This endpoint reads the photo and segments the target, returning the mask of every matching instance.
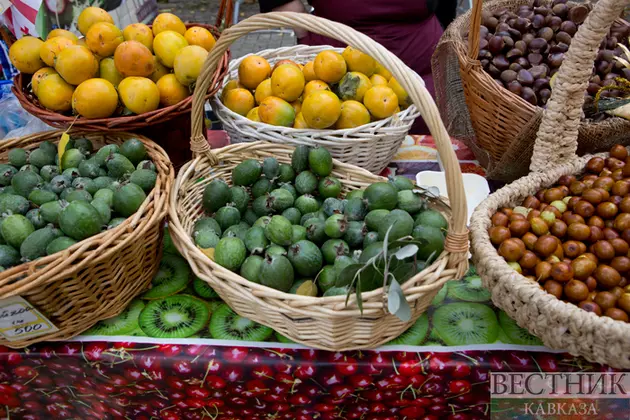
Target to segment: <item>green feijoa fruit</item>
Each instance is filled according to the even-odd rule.
[[[256,283],[260,283],[259,278],[260,273],[263,264],[264,258],[258,255],[251,255],[246,258],[241,267],[240,271],[240,275],[244,278],[252,282]]]
[[[40,171],[40,175],[45,182],[50,182],[55,176],[59,175],[59,169],[57,165],[47,165],[43,167],[42,167]]]
[[[73,168],[78,168],[81,162],[85,160],[85,156],[77,149],[67,149],[63,154],[61,158],[61,165],[60,165],[62,169]]]
[[[264,230],[271,220],[271,216],[261,216],[263,217],[259,217],[253,225],[254,226],[258,226],[263,228]]]
[[[9,245],[3,244],[0,247],[0,266],[5,267],[10,267],[16,265],[20,263],[20,253],[16,249]]]
[[[388,239],[390,242],[412,234],[414,221],[408,212],[399,209],[395,209],[390,212],[383,220],[378,230],[380,240],[384,240],[387,231],[391,228]]]
[[[32,223],[35,229],[39,229],[43,228],[46,224],[46,222],[41,215],[39,207],[34,209],[30,210],[26,213],[25,217]]]
[[[78,167],[79,172],[82,177],[93,178],[98,177],[100,166],[94,157],[90,159],[85,160],[80,163]]]
[[[349,221],[357,221],[364,220],[367,214],[367,207],[363,199],[359,198],[353,198],[348,200],[346,204],[344,209],[344,213],[346,217]]]
[[[55,193],[59,194],[67,188],[71,187],[72,183],[72,179],[67,177],[63,175],[56,175],[50,182],[50,190]]]
[[[57,152],[57,145],[49,141],[45,141],[41,143],[40,143],[39,147],[45,151],[49,153],[56,154]]]
[[[291,245],[292,231],[292,226],[290,221],[284,217],[278,215],[274,215],[269,223],[265,228],[265,234],[268,239],[272,242],[279,245],[284,246]]]
[[[61,236],[61,232],[58,229],[50,227],[45,227],[31,233],[22,243],[20,247],[20,253],[23,258],[29,262],[46,255],[46,248],[53,240]]]
[[[116,144],[112,144],[101,147],[94,156],[97,163],[101,166],[105,166],[107,159],[114,154],[119,153],[119,148]]]
[[[80,177],[80,173],[77,167],[72,167],[63,170],[62,175],[72,181],[73,180],[78,177]]]
[[[216,245],[214,257],[216,263],[232,271],[237,271],[243,263],[246,257],[246,249],[245,245],[241,239],[237,237],[226,237],[219,240],[218,244]]]
[[[306,222],[312,218],[315,218],[323,221],[324,223],[327,218],[327,217],[324,212],[320,210],[315,212],[305,214],[301,217],[300,222],[301,225],[306,226]]]
[[[107,229],[110,230],[118,226],[127,220],[124,218],[118,217],[120,218],[113,218],[108,224]]]
[[[214,213],[220,208],[226,205],[231,200],[231,193],[230,188],[224,180],[220,179],[213,179],[204,189],[202,199],[202,203],[205,210],[209,213]]]
[[[295,178],[295,172],[291,166],[291,165],[280,163],[279,168],[278,182],[283,183],[288,183],[292,182]]]
[[[300,174],[302,172],[307,170],[309,165],[309,157],[310,147],[303,145],[298,145],[294,151],[292,155],[292,162],[291,164],[292,168],[296,174]]]
[[[111,219],[111,209],[109,204],[102,200],[94,199],[90,203],[98,212],[101,218],[102,225],[107,225]]]
[[[364,194],[364,190],[352,190],[346,194],[346,199],[349,200],[356,198],[363,199]]]
[[[337,276],[337,272],[333,265],[325,265],[319,273],[317,277],[316,282],[320,290],[324,293],[332,287],[334,287],[336,282]]]
[[[107,176],[99,176],[93,180],[96,188],[98,189],[96,190],[106,189],[110,189],[111,184],[117,180]]]
[[[247,208],[244,213],[242,218],[243,220],[244,221],[250,225],[254,225],[254,223],[258,220],[258,216],[251,208]]]
[[[74,140],[74,144],[73,147],[81,151],[84,155],[88,156],[93,152],[94,148],[93,144],[92,143],[89,139],[85,138],[79,138]]]
[[[293,185],[289,183],[284,183],[280,184],[280,189],[284,189],[290,192],[294,199],[294,200],[298,198],[297,191]]]
[[[137,170],[142,169],[150,170],[156,172],[157,170],[155,164],[150,160],[144,160],[140,162],[139,162],[137,166],[136,167]]]
[[[319,194],[323,197],[337,197],[340,195],[342,186],[340,181],[336,178],[331,176],[326,177],[321,179],[319,183],[318,188]]]
[[[317,178],[313,172],[308,171],[304,171],[297,175],[295,182],[295,187],[298,193],[302,195],[305,194],[311,194],[317,190],[318,182]]]
[[[24,215],[28,212],[30,205],[29,201],[26,198],[19,195],[9,194],[4,194],[0,195],[0,215],[7,213],[16,214],[20,214]]]
[[[403,190],[398,192],[398,208],[407,212],[412,215],[417,213],[421,211],[426,207],[427,203],[422,197],[419,193],[416,193],[411,190]]]
[[[270,194],[270,198],[272,207],[274,211],[278,212],[282,212],[287,209],[293,206],[294,202],[294,197],[290,192],[285,189],[280,188],[273,190]]]
[[[234,205],[239,211],[243,215],[247,209],[250,197],[247,191],[244,187],[240,186],[235,186],[230,189],[231,197],[230,202],[234,204]]]
[[[310,194],[306,194],[299,197],[295,200],[294,205],[303,215],[316,212],[320,209],[320,206],[316,199]]]
[[[32,172],[39,175],[39,170],[36,166],[28,164],[21,167],[18,172]]]
[[[252,159],[247,159],[239,164],[233,169],[232,174],[232,181],[234,185],[238,185],[247,186],[252,185],[260,178],[262,171],[262,166],[258,160]]]
[[[96,191],[93,196],[93,199],[96,200],[103,201],[101,202],[107,203],[108,206],[112,207],[113,203],[114,192],[112,190],[105,188]]]
[[[428,209],[418,214],[414,222],[415,226],[422,225],[435,227],[444,230],[448,230],[448,222],[444,216],[439,212],[435,210]]]
[[[0,194],[11,194],[16,195],[14,188],[10,185],[9,186],[1,187],[0,188]]]
[[[119,152],[121,154],[131,161],[135,165],[147,157],[147,153],[146,149],[144,145],[140,140],[136,138],[126,140],[120,147]]]
[[[348,222],[343,214],[334,214],[325,221],[325,232],[328,237],[335,239],[343,237],[346,232],[348,228]]]
[[[71,187],[69,187],[65,189],[59,194],[60,199],[66,201],[67,196],[72,192],[76,190],[75,189]]]
[[[369,246],[364,249],[360,257],[359,262],[364,264],[368,262],[372,258],[378,255],[382,252],[383,248],[383,241],[379,241],[369,245]],[[382,260],[382,256],[377,259]]]
[[[50,154],[38,148],[32,151],[29,157],[29,163],[39,168],[47,165],[51,165],[55,163],[55,154]]]
[[[10,165],[4,164],[0,164],[0,185],[2,186],[6,186],[11,184],[11,180],[13,177],[18,171],[16,168]]]
[[[64,234],[76,240],[82,240],[94,235],[100,233],[102,225],[101,221],[101,217],[99,213],[89,202],[78,200],[72,202],[62,210],[59,216],[59,225]]]
[[[268,256],[264,259],[260,273],[260,283],[268,287],[284,292],[288,292],[293,285],[294,277],[294,270],[292,265],[287,257],[280,255]]]
[[[92,179],[85,177],[80,177],[75,179],[74,179],[72,183],[72,187],[78,190],[84,190],[93,195],[99,190]]]
[[[58,199],[58,195],[53,192],[37,188],[32,190],[28,197],[28,199],[36,205],[39,206],[47,202],[54,201]]]
[[[108,173],[108,176],[118,179],[125,175],[130,174],[135,171],[135,167],[131,161],[126,157],[121,154],[116,153],[110,156],[106,160],[106,165]]]
[[[260,178],[255,182],[251,188],[253,198],[255,199],[265,195],[272,191],[273,187],[273,183],[269,179],[265,178]]]
[[[203,249],[214,248],[216,247],[220,239],[220,238],[215,231],[210,229],[205,229],[207,230],[202,230],[193,232],[193,237],[196,245]]]
[[[249,252],[254,253],[262,253],[269,244],[269,242],[265,234],[264,228],[259,226],[254,226],[249,228],[245,236],[244,243]]]
[[[379,236],[378,232],[370,231],[365,235],[362,246],[364,249],[368,246],[374,243],[379,241]]]
[[[350,221],[346,232],[343,238],[348,244],[352,248],[358,248],[362,247],[363,243],[365,237],[368,232],[367,227],[364,222],[356,221]]]
[[[21,245],[28,236],[35,230],[33,224],[24,216],[20,214],[14,214],[6,217],[2,223],[0,230],[3,238],[7,244],[12,246],[16,249],[20,249]]]
[[[323,259],[322,254],[317,245],[310,241],[306,240],[300,240],[292,245],[288,250],[287,257],[294,267],[296,272],[300,275],[306,277],[314,277],[319,272],[322,267]]]
[[[59,224],[59,217],[62,211],[69,203],[59,200],[57,201],[50,202],[43,204],[40,208],[40,214],[43,219],[48,223]]]
[[[444,236],[441,229],[431,226],[417,225],[413,230],[412,235],[415,239],[423,243],[423,245],[419,246],[419,250],[417,254],[418,259],[426,260],[432,255],[433,260],[437,258],[442,252],[444,248]]]
[[[74,189],[66,195],[63,199],[69,202],[80,200],[84,201],[89,202],[93,200],[92,196],[88,191],[80,189]]]
[[[326,198],[323,203],[322,208],[323,212],[329,217],[335,214],[343,214],[345,210],[345,206],[346,204],[345,200],[340,200],[336,198]]]
[[[301,220],[302,215],[300,211],[296,208],[295,207],[291,207],[286,209],[282,212],[282,216],[286,217],[293,225],[299,225]]]
[[[398,202],[398,192],[394,186],[387,182],[376,182],[367,187],[364,193],[364,199],[366,200],[369,211],[380,209],[393,210],[396,206]]]
[[[121,188],[114,192],[113,205],[114,210],[123,217],[128,217],[135,213],[146,199],[146,195],[142,189],[137,184],[130,183],[121,187]]]
[[[32,190],[41,185],[43,180],[39,175],[29,171],[25,171],[23,172],[19,172],[12,177],[11,184],[17,194],[27,198]]]
[[[327,264],[334,264],[337,257],[350,254],[350,249],[347,243],[340,239],[330,239],[323,244],[321,249],[323,257]]]
[[[365,218],[365,222],[369,230],[374,231],[378,231],[380,226],[386,217],[389,215],[390,211],[383,209],[373,210],[368,212]]]
[[[325,148],[321,147],[315,147],[309,151],[308,159],[310,170],[319,176],[324,177],[328,176],[332,172],[333,166],[333,160],[331,155]]]
[[[265,253],[266,256],[283,255],[285,256],[287,254],[287,250],[284,248],[278,245],[273,244],[269,246],[266,248]]]
[[[307,239],[307,232],[306,228],[300,225],[293,225],[292,228],[292,237],[291,241],[293,245],[294,244],[299,241]]]
[[[231,226],[223,232],[222,237],[231,237],[229,236],[237,237],[244,241],[246,234],[250,227],[247,223],[243,222]]]
[[[13,148],[8,153],[8,159],[10,164],[16,168],[20,168],[28,163],[28,159],[29,155],[25,149],[19,148]]]
[[[236,207],[228,205],[222,207],[218,209],[215,215],[215,218],[218,223],[223,231],[231,226],[239,223],[241,219],[240,213]]]
[[[46,254],[51,255],[66,249],[77,243],[78,242],[73,239],[65,236],[61,236],[54,239],[50,242],[46,248]]]
[[[217,236],[219,236],[222,234],[222,230],[218,222],[214,218],[208,217],[202,217],[195,222],[193,229],[193,235],[198,232],[205,230],[209,230],[214,231]]]
[[[333,265],[333,266],[336,271],[337,276],[337,280],[334,286],[340,287],[349,286],[352,280],[351,278],[341,277],[341,273],[343,272],[345,268],[356,263],[351,257],[345,255],[337,257]]]
[[[319,218],[311,218],[305,222],[304,226],[306,229],[307,239],[315,243],[320,244],[327,240],[327,237],[325,231],[325,221]]]
[[[269,215],[273,213],[272,203],[267,196],[261,196],[257,198],[252,202],[252,209],[258,217]]]
[[[349,290],[347,287],[330,287],[325,293],[324,291],[323,297],[340,296],[344,296],[348,294]]]
[[[279,176],[279,165],[278,160],[272,157],[268,157],[263,160],[262,171],[264,175],[267,179],[272,180]]]
[[[409,190],[413,190],[415,187],[412,181],[408,178],[404,176],[393,176],[388,179],[389,184],[390,183],[399,191]]]

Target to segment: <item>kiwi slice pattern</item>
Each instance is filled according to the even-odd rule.
[[[97,322],[94,326],[85,333],[87,335],[112,336],[130,335],[135,330],[139,328],[138,319],[140,313],[145,306],[144,302],[138,299],[134,299],[130,304],[122,313],[114,317]]]
[[[490,292],[483,285],[480,277],[475,275],[473,276],[469,276],[457,281],[452,280],[448,282],[448,293],[450,297],[463,301],[478,302],[485,302],[490,300],[491,296]]]
[[[425,339],[429,330],[429,321],[427,313],[425,311],[418,319],[413,325],[402,334],[398,337],[390,341],[387,345],[405,345],[416,346],[421,344]]]
[[[500,326],[504,334],[508,341],[500,340],[507,344],[509,344],[539,346],[544,346],[540,339],[532,335],[525,329],[521,327],[503,311],[499,311],[499,315],[498,318]]]
[[[229,340],[252,341],[265,341],[271,337],[274,333],[271,328],[258,324],[244,317],[239,316],[226,304],[222,304],[213,313],[210,321],[209,330],[212,337],[216,339]]]
[[[210,300],[215,299],[219,299],[218,295],[210,285],[205,281],[197,277],[193,279],[192,287],[197,295],[202,298]]]
[[[203,300],[187,295],[177,295],[158,300],[150,301],[140,313],[138,321],[140,327],[145,334],[150,337],[161,338],[186,338],[201,331],[207,323],[210,317],[210,312],[207,305]]]
[[[152,281],[152,285],[150,289],[142,295],[142,298],[150,300],[155,299],[161,299],[175,294],[185,289],[189,281],[191,270],[186,260],[178,256],[170,254],[165,254],[160,263],[158,271]]]
[[[494,311],[491,307],[483,304],[475,303],[462,303],[451,303],[443,305],[436,310],[433,314],[433,324],[439,334],[447,345],[452,346],[458,346],[476,344],[487,344],[495,342],[498,336],[499,330],[499,324]]]

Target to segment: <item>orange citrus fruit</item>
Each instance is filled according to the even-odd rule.
[[[50,39],[56,37],[62,37],[70,39],[76,42],[78,42],[78,37],[70,31],[62,29],[53,29],[48,35],[46,39]]]
[[[243,59],[239,65],[238,72],[240,83],[248,89],[255,89],[259,84],[270,76],[271,72],[271,68],[267,60],[262,57],[254,55],[252,55]]]
[[[271,89],[274,95],[289,102],[295,101],[297,99],[301,96],[304,89],[305,81],[302,71],[295,64],[282,64],[272,73],[271,80]]]
[[[139,42],[149,49],[152,53],[153,49],[153,43],[154,37],[153,33],[151,29],[148,25],[140,23],[134,23],[126,26],[123,31],[123,36],[125,41],[131,41],[131,40]]]
[[[293,128],[300,129],[308,129],[309,127],[304,118],[303,114],[300,111],[296,116],[293,126]]]
[[[208,54],[207,50],[200,46],[194,45],[189,45],[180,50],[175,57],[173,68],[178,81],[182,84],[187,86],[195,83],[201,71]]]
[[[40,81],[38,89],[38,98],[41,104],[46,108],[54,111],[61,112],[69,111],[72,106],[72,95],[74,91],[74,87],[65,81],[62,77],[57,74],[51,74]]]
[[[408,94],[404,89],[397,81],[393,76],[389,81],[388,85],[394,92],[398,98],[399,105],[405,107],[409,105],[409,98]]]
[[[190,96],[189,88],[179,82],[174,74],[166,74],[158,80],[156,84],[160,93],[160,105],[165,107],[177,104],[189,96]]]
[[[141,114],[153,111],[158,108],[160,99],[160,92],[155,83],[149,79],[144,77],[127,77],[119,83],[118,90],[121,101],[125,107],[135,114]]]
[[[174,31],[182,35],[184,35],[186,31],[186,27],[179,17],[171,13],[160,13],[154,20],[152,26],[153,34],[157,35],[162,32],[167,31]]]
[[[300,100],[297,100],[290,103],[293,108],[294,108],[296,115],[301,112],[301,110],[302,104]]]
[[[64,49],[71,46],[76,45],[76,42],[68,38],[62,37],[54,37],[44,42],[40,50],[40,57],[44,63],[49,66],[54,66],[56,56]]]
[[[31,87],[33,92],[37,97],[38,91],[39,83],[45,78],[53,74],[58,74],[53,68],[47,67],[43,67],[33,74],[31,82]]]
[[[388,80],[384,77],[382,75],[374,73],[370,78],[370,82],[371,82],[373,86],[381,85],[383,86],[387,86],[388,84]]]
[[[108,81],[115,87],[124,79],[124,76],[117,70],[115,65],[114,58],[109,57],[102,60],[99,64],[99,76],[104,79]]]
[[[284,60],[279,60],[279,61],[275,63],[272,69],[272,73],[280,66],[284,64],[291,64],[295,66],[301,70],[301,68],[299,64],[291,60],[287,59],[282,59]]]
[[[342,55],[346,62],[349,70],[355,72],[360,72],[364,74],[369,77],[375,72],[376,68],[376,62],[373,58],[366,54],[349,46],[344,49]]]
[[[184,37],[184,36],[174,31],[167,30],[161,32],[156,35],[153,44],[153,48],[156,56],[166,67],[173,68],[175,57],[179,51],[188,45],[188,43]]]
[[[46,65],[42,60],[40,55],[44,42],[37,38],[30,36],[25,36],[13,43],[9,50],[9,54],[10,60],[16,69],[23,73],[32,74]]]
[[[314,70],[314,61],[310,61],[304,65],[302,70],[305,78],[305,81],[307,82],[318,79],[317,78],[317,77]]]
[[[372,84],[365,74],[358,72],[349,72],[339,81],[338,90],[339,96],[341,100],[351,100],[362,101],[366,91],[372,87]]]
[[[106,22],[112,24],[114,24],[113,18],[108,12],[103,9],[96,7],[87,7],[82,11],[78,17],[77,21],[77,25],[78,29],[81,34],[86,35],[89,30],[91,26],[99,22]]]
[[[267,97],[274,95],[271,88],[271,79],[266,79],[258,85],[255,90],[255,100],[258,105]]]
[[[131,76],[148,77],[152,75],[155,70],[156,60],[150,50],[143,44],[138,41],[130,40],[120,44],[116,50],[114,56],[114,61],[116,68],[123,76],[127,77]]]
[[[226,93],[232,89],[241,88],[245,88],[238,80],[232,79],[233,80],[229,80],[222,90],[221,99],[224,103]]]
[[[391,88],[384,86],[374,86],[365,93],[364,99],[364,103],[371,115],[378,119],[387,118],[394,114],[396,109],[399,105],[397,96]]]
[[[254,107],[254,98],[250,91],[246,89],[240,88],[231,89],[225,93],[224,103],[227,108],[240,115],[246,116],[249,111]]]
[[[157,83],[164,75],[169,74],[171,69],[170,69],[162,64],[155,56],[153,56],[155,65],[155,67],[153,73],[148,77],[155,83]]]
[[[190,28],[186,30],[184,36],[190,45],[196,45],[201,47],[209,51],[214,47],[216,41],[212,33],[203,27],[196,26]]]
[[[341,114],[335,125],[335,129],[348,129],[353,128],[370,123],[370,114],[366,107],[360,102],[353,100],[343,101],[341,105]]]
[[[347,71],[347,67],[346,62],[340,54],[334,51],[329,50],[318,53],[314,61],[314,72],[318,79],[328,83],[338,83]]]
[[[273,125],[278,126],[292,127],[295,119],[295,110],[288,102],[278,97],[271,96],[264,99],[258,108],[258,114],[262,122]]]
[[[84,81],[96,76],[99,68],[99,63],[90,50],[82,46],[69,46],[62,50],[57,56],[55,63],[55,69],[65,81],[73,85],[78,85]]]
[[[391,79],[393,74],[379,63],[377,61],[376,65],[375,74],[377,74],[383,77],[387,80]]]
[[[256,108],[253,108],[247,113],[246,118],[256,122],[261,122],[258,112],[259,107],[254,107]]]
[[[341,114],[341,103],[339,99],[333,92],[323,90],[319,90],[312,93],[305,98],[302,104],[302,113],[305,120],[309,127],[319,129],[327,128],[333,126]]]
[[[86,35],[86,43],[91,51],[101,57],[107,57],[113,55],[116,49],[124,40],[123,33],[113,24],[105,22],[98,22],[91,26]]]
[[[303,98],[305,98],[311,94],[313,92],[320,90],[324,90],[331,91],[331,90],[327,83],[324,82],[320,80],[312,80],[308,82],[304,88],[303,94]]]
[[[82,82],[75,90],[72,96],[72,110],[77,114],[87,118],[106,118],[111,116],[116,110],[118,106],[118,94],[114,86],[107,80],[100,78],[94,78]]]

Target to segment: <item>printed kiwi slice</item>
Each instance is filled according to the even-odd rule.
[[[431,304],[432,306],[436,306],[443,302],[447,294],[448,288],[448,281],[446,285],[445,283],[443,286],[433,299]]]
[[[465,277],[458,281],[448,281],[448,294],[451,298],[464,301],[477,302],[487,302],[491,297],[491,293],[483,286],[480,276],[473,276]]]
[[[532,335],[525,329],[521,327],[503,311],[500,311],[498,317],[499,323],[508,341],[503,343],[512,344],[523,345],[542,346],[543,344],[540,339]]]
[[[496,341],[499,331],[499,325],[494,311],[489,306],[477,303],[452,303],[443,305],[436,310],[433,314],[433,324],[439,334],[447,345],[452,346],[476,344],[487,344]]]
[[[162,338],[185,338],[197,333],[202,330],[207,323],[210,317],[210,312],[205,302],[200,299],[186,295],[175,295],[158,300],[150,301],[141,312],[138,320],[140,327],[149,337]]]
[[[94,326],[84,333],[84,335],[100,335],[105,336],[128,335],[138,328],[138,318],[140,313],[145,306],[144,302],[138,299],[131,302],[127,308],[117,316],[97,322]]]
[[[446,346],[446,344],[440,336],[435,328],[432,328],[430,332],[425,343],[423,343],[423,346]]]
[[[209,284],[205,281],[196,276],[193,280],[192,286],[196,294],[202,298],[210,300],[213,299],[219,299],[219,296]]]
[[[209,326],[209,330],[213,338],[227,340],[250,341],[265,341],[271,337],[273,333],[272,329],[240,316],[233,311],[227,304],[223,304],[214,311],[211,318]]]
[[[276,334],[274,334],[276,342],[286,344],[295,344],[297,343],[293,341],[287,337],[277,332],[274,333]]]
[[[423,313],[413,325],[398,337],[390,341],[387,345],[420,345],[425,339],[429,330],[429,321],[428,317],[426,313]]]
[[[140,297],[144,299],[159,299],[173,295],[185,289],[189,281],[190,273],[190,268],[186,260],[178,256],[170,254],[164,254],[157,272],[152,281],[152,287]]]

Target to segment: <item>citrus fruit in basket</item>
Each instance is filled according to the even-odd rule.
[[[293,128],[300,129],[305,129],[309,128],[307,123],[306,122],[302,113],[303,112],[299,112],[296,116],[294,121]]]
[[[303,98],[305,98],[309,96],[312,92],[319,90],[325,90],[329,91],[331,90],[327,83],[324,82],[320,80],[312,80],[305,84],[303,94]]]
[[[272,73],[280,66],[284,64],[289,64],[293,65],[302,71],[302,66],[292,60],[287,59],[283,59],[278,61],[274,64],[274,65],[272,69]]]
[[[347,64],[343,57],[335,51],[328,50],[318,53],[314,61],[314,71],[318,79],[328,83],[338,83],[347,72]]]
[[[386,78],[379,74],[373,74],[370,78],[370,82],[371,82],[373,86],[381,85],[382,86],[388,86],[388,81]]]
[[[136,114],[141,114],[152,111],[158,108],[160,97],[160,92],[155,83],[149,79],[141,77],[128,77],[121,81],[118,87],[119,96],[124,106],[132,112]]]
[[[89,118],[105,118],[109,117],[116,111],[118,104],[118,94],[113,84],[106,80],[101,78],[95,78],[84,81],[76,88],[72,96],[72,110],[77,114]]]
[[[112,24],[105,22],[98,22],[91,26],[86,35],[86,42],[90,50],[95,54],[101,57],[107,57],[113,55],[116,49],[124,40],[122,31]]]
[[[125,78],[116,68],[114,58],[108,57],[100,61],[99,66],[99,73],[100,77],[108,81],[115,87]]]
[[[165,107],[177,104],[181,101],[190,96],[190,91],[188,87],[183,85],[179,82],[174,74],[167,74],[160,78],[156,84],[160,93],[160,104]]]
[[[366,107],[360,102],[352,100],[342,102],[341,107],[341,113],[339,118],[335,124],[335,129],[346,129],[353,128],[370,123],[370,114]]]
[[[40,53],[40,57],[44,63],[49,66],[54,66],[56,56],[64,49],[68,47],[76,45],[76,41],[74,41],[68,38],[61,37],[57,37],[48,40],[44,42],[41,48]]]
[[[372,116],[380,119],[389,117],[395,113],[398,106],[398,98],[391,88],[383,86],[374,86],[365,93],[364,103]]]
[[[216,42],[215,38],[210,31],[202,27],[195,26],[186,30],[184,36],[187,41],[190,45],[196,45],[201,47],[209,51],[213,48]]]
[[[202,69],[204,62],[208,55],[208,51],[202,47],[195,45],[191,45],[183,48],[176,54],[173,66],[174,73],[180,83],[187,86],[195,83]]]
[[[155,56],[153,56],[154,60],[154,64],[155,64],[153,73],[148,77],[155,83],[161,78],[165,75],[170,74],[170,69],[162,64]]]
[[[261,120],[258,113],[259,108],[258,107],[254,107],[256,108],[253,108],[247,113],[246,118],[256,122],[261,122]]]
[[[153,47],[154,34],[149,26],[141,23],[134,23],[126,26],[123,31],[123,36],[125,41],[135,41],[139,42],[149,49],[152,53]]]
[[[46,108],[54,111],[61,112],[69,111],[71,109],[72,95],[74,91],[74,87],[68,83],[58,74],[52,74],[40,80],[38,88],[38,94],[37,96],[41,104]]]
[[[156,56],[166,67],[173,68],[175,57],[179,51],[189,45],[183,35],[173,31],[168,30],[158,33],[155,37],[153,44],[153,48]]]
[[[9,50],[9,56],[12,63],[16,69],[23,73],[32,74],[34,73],[45,65],[40,56],[41,49],[44,43],[42,40],[31,36],[26,36],[13,43]]]
[[[75,43],[78,42],[78,37],[73,33],[67,30],[63,29],[52,29],[54,30],[50,31],[47,37],[47,40],[57,37],[62,37],[70,39],[74,41]]]
[[[366,91],[372,87],[372,84],[365,74],[353,71],[346,73],[337,86],[338,93],[341,100],[349,100],[362,101]]]
[[[162,32],[167,31],[173,31],[178,33],[183,36],[186,31],[186,27],[179,17],[171,13],[160,13],[154,20],[152,25],[152,29],[155,36]]]
[[[57,72],[52,68],[48,67],[44,67],[35,72],[35,73],[32,78],[31,82],[31,86],[34,94],[37,95],[38,91],[39,84],[43,79],[52,74],[57,74]]]
[[[293,108],[294,108],[296,115],[301,112],[302,104],[302,103],[299,99],[290,103]]]
[[[317,78],[317,77],[314,70],[314,61],[310,61],[304,65],[302,69],[305,79],[306,83],[307,82],[318,79]]]
[[[366,54],[349,46],[344,49],[342,56],[347,64],[348,70],[352,72],[358,72],[362,73],[366,76],[369,77],[375,72],[376,68],[376,62],[373,58]]]
[[[86,7],[80,14],[77,20],[77,28],[81,34],[86,35],[89,30],[91,26],[99,22],[104,22],[114,24],[113,19],[109,13],[103,9],[96,7]]]
[[[275,68],[271,76],[271,89],[274,95],[286,101],[291,102],[299,98],[302,94],[305,84],[304,76],[301,70],[293,64],[283,64]]]
[[[335,124],[341,113],[341,103],[339,99],[333,92],[320,90],[312,93],[304,99],[302,106],[302,113],[307,124],[312,128],[322,129],[330,127]]]
[[[398,102],[401,107],[407,107],[409,104],[409,98],[408,94],[393,76],[389,81],[388,85],[394,92],[398,98]]]
[[[225,106],[234,112],[241,115],[245,116],[254,106],[254,98],[250,91],[246,89],[240,88],[229,89],[225,94],[224,101]]]
[[[239,65],[238,71],[239,81],[246,89],[254,89],[262,82],[270,76],[271,72],[271,68],[267,60],[259,56],[253,55],[244,58]]]
[[[271,79],[266,79],[256,87],[254,96],[257,104],[259,104],[266,98],[273,95],[271,87]],[[227,90],[227,84],[226,87]]]
[[[280,98],[273,96],[271,96],[264,99],[259,106],[258,114],[262,122],[273,125],[279,126],[292,127],[295,119],[295,110],[288,102]]]
[[[77,85],[86,80],[95,77],[99,65],[97,60],[88,48],[80,46],[72,46],[62,50],[57,56],[55,63],[55,70],[69,83],[73,85]]]
[[[388,70],[381,64],[377,62],[376,65],[375,74],[377,74],[383,77],[387,80],[391,80],[392,76],[391,72]]]

